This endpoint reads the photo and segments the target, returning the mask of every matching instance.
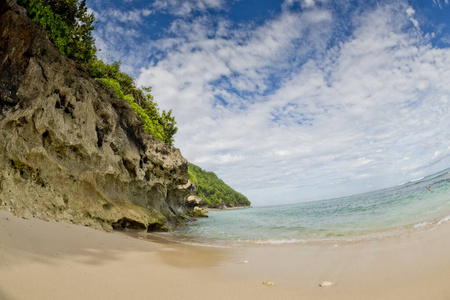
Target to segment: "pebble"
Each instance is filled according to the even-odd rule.
[[[263,285],[269,286],[273,286],[274,284],[274,283],[269,281],[265,281],[264,280]]]
[[[321,283],[318,285],[321,287],[328,287],[332,285],[333,283],[329,281],[325,281]]]

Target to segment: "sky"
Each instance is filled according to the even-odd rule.
[[[303,0],[152,0],[88,0],[87,5],[98,21],[94,33],[99,57],[106,62],[121,61],[121,70],[134,77],[138,86],[151,86],[153,96],[161,109],[172,110],[179,128],[174,144],[188,160],[206,170],[214,172],[230,186],[247,196],[254,206],[283,204],[332,198],[371,191],[408,182],[450,167],[450,0],[393,1]]]

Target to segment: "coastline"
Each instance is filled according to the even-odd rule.
[[[389,299],[447,299],[450,292],[450,222],[443,223],[436,229],[388,239],[330,244],[263,246],[256,245],[230,248],[202,247],[152,239],[146,240],[131,237],[119,232],[111,234],[83,227],[62,223],[51,223],[35,219],[25,220],[0,210],[0,298],[8,300],[27,299],[142,299],[150,297],[154,299]],[[320,282],[329,281],[334,284],[329,287],[319,287]],[[274,282],[273,286],[265,286],[262,282]]]
[[[253,206],[245,206],[227,207],[226,206],[222,208],[212,208],[206,207],[204,208],[205,212],[212,211],[220,211],[233,210],[246,209],[253,208]]]

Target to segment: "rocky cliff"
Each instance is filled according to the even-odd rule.
[[[129,227],[168,230],[185,217],[186,209],[185,201],[192,192],[188,180],[188,163],[181,155],[179,150],[169,147],[143,131],[140,120],[125,101],[117,98],[100,83],[90,78],[84,69],[62,55],[48,39],[45,33],[26,16],[26,12],[13,1],[0,2],[0,208],[26,218],[35,217],[47,220],[65,221],[111,231],[113,227]]]

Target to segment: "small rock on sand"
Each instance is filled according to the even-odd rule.
[[[321,283],[318,285],[321,287],[328,287],[332,285],[333,283],[329,281],[325,281]]]
[[[274,284],[274,283],[269,281],[265,281],[264,280],[263,285],[269,286],[273,286]]]

